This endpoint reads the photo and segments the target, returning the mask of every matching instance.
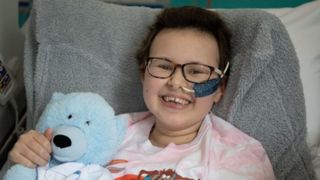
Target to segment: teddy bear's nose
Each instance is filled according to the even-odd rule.
[[[53,139],[53,141],[56,146],[60,148],[65,148],[71,146],[72,142],[71,142],[70,138],[64,135],[56,135]]]

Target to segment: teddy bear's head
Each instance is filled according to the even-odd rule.
[[[41,132],[43,132],[48,128],[53,128],[52,147],[52,154],[54,159],[60,162],[81,162],[85,164],[94,164],[105,165],[111,158],[114,155],[123,139],[125,134],[127,123],[127,115],[117,116],[116,117],[113,109],[100,95],[92,93],[78,93],[69,93],[71,94],[54,93],[50,101],[46,107],[40,118],[36,128]]]

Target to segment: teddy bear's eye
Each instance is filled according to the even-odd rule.
[[[71,113],[68,117],[68,119],[71,119],[72,117]]]
[[[84,122],[89,126],[91,122],[89,121]]]

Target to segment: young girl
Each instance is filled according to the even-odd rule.
[[[143,87],[143,98],[150,112],[132,113],[125,139],[119,151],[107,167],[113,174],[115,179],[246,179],[275,179],[271,164],[261,144],[256,140],[242,132],[227,122],[212,114],[211,109],[214,104],[219,102],[223,94],[227,79],[227,72],[229,68],[230,54],[230,32],[217,13],[199,8],[193,7],[164,9],[158,16],[137,54],[137,58],[141,69],[141,79]],[[29,167],[46,164],[50,156],[51,149],[49,141],[51,134],[50,128],[43,135],[35,131],[30,131],[21,136],[10,153],[11,160]]]

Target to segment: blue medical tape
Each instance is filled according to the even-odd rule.
[[[193,85],[193,89],[195,92],[195,97],[202,97],[207,96],[212,94],[216,91],[219,86],[221,79],[222,78],[215,78],[217,79],[213,79],[206,81],[208,82],[202,83],[196,83]]]

